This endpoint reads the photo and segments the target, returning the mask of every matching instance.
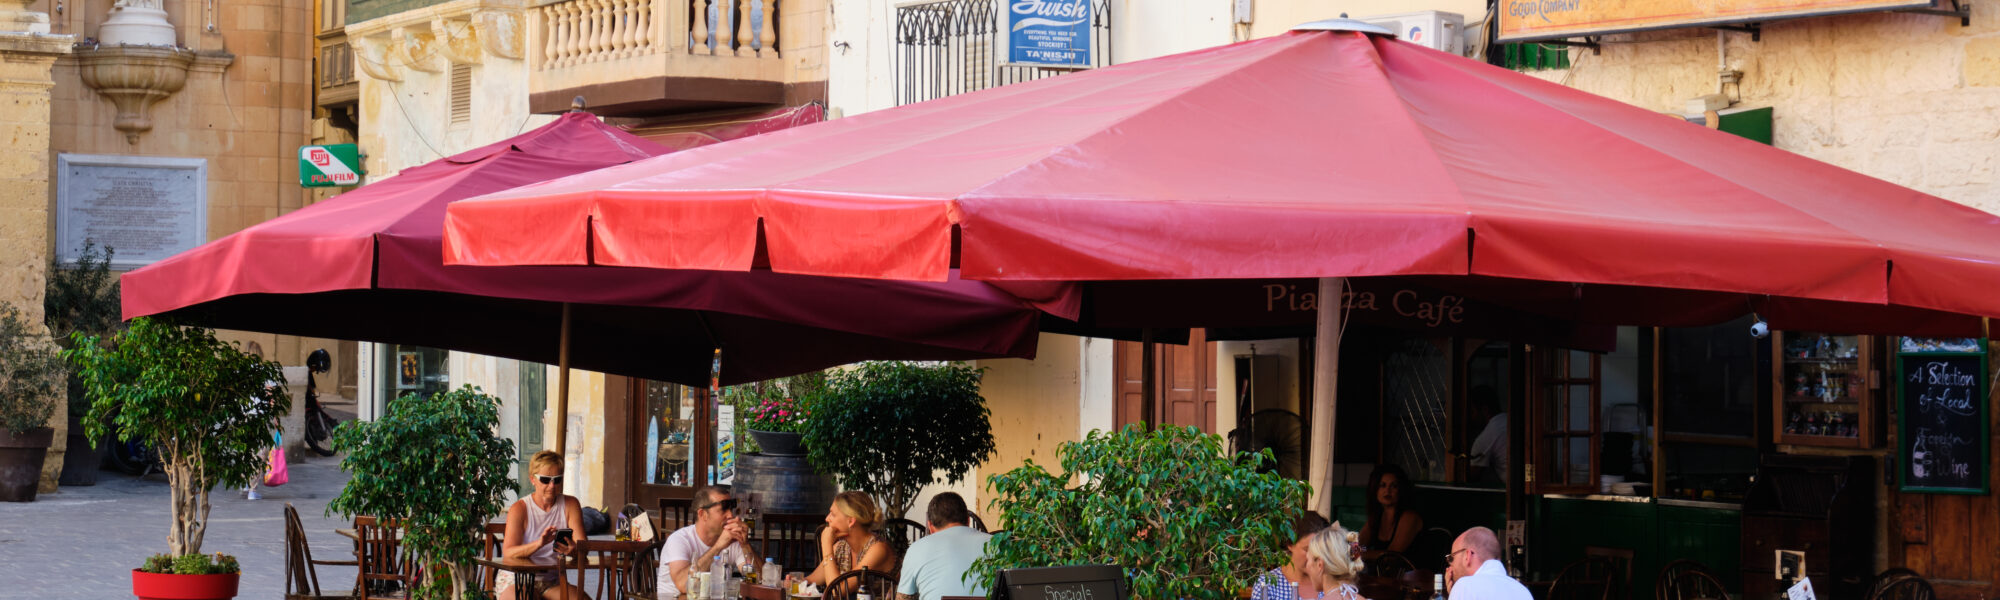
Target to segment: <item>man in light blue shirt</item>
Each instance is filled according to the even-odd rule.
[[[934,497],[929,504],[927,512],[929,535],[911,544],[906,553],[897,592],[897,600],[938,600],[945,596],[986,596],[988,590],[978,582],[978,575],[970,573],[973,562],[985,555],[989,534],[977,531],[968,526],[970,514],[963,499],[957,493],[945,492]]]

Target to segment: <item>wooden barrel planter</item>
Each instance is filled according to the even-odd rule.
[[[825,514],[838,492],[833,476],[815,472],[804,456],[782,456],[751,453],[737,456],[732,492],[740,499],[755,493],[760,510],[766,513]]]

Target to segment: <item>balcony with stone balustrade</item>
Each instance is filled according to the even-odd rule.
[[[793,104],[816,99],[824,93],[824,61],[827,0],[566,0],[530,8],[528,29],[530,109],[539,114],[569,109],[572,99],[581,95],[594,113],[619,116],[656,116],[728,108]]]

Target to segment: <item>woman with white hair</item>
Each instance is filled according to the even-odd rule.
[[[1308,544],[1306,562],[1303,569],[1306,575],[1314,581],[1319,591],[1317,598],[1340,600],[1364,600],[1355,584],[1363,565],[1362,560],[1351,554],[1350,534],[1342,525],[1336,523],[1313,535]]]

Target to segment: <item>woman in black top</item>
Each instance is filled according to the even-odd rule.
[[[1360,533],[1365,558],[1372,558],[1383,551],[1405,553],[1425,526],[1422,516],[1409,507],[1411,485],[1407,475],[1398,465],[1384,464],[1377,467],[1370,475],[1366,523]]]

